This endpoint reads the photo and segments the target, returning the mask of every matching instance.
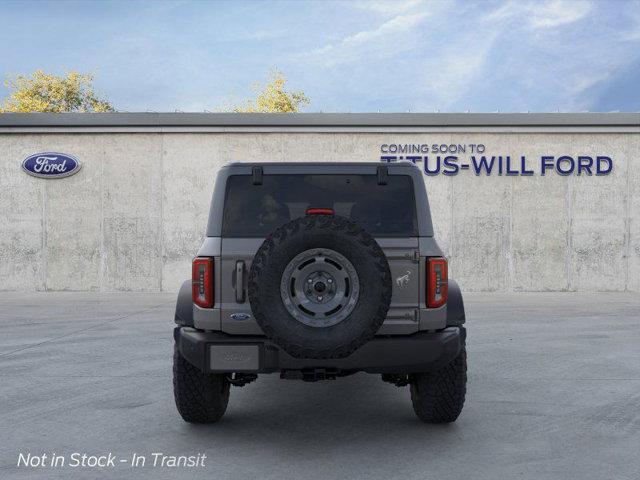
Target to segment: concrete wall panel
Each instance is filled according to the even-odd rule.
[[[190,274],[190,261],[204,235],[216,169],[230,161],[377,161],[382,143],[435,143],[486,144],[486,155],[527,155],[535,176],[476,176],[469,170],[454,176],[425,176],[437,241],[450,258],[451,274],[465,290],[520,291],[557,290],[640,290],[640,173],[637,168],[640,135],[633,133],[548,133],[406,132],[376,133],[166,133],[0,134],[0,189],[0,289],[175,291]],[[540,155],[578,155],[593,152],[614,157],[614,173],[603,177],[538,175]],[[32,178],[20,170],[20,162],[28,155],[45,150],[59,150],[77,156],[84,165],[78,174],[60,181]],[[469,159],[470,151],[460,155],[462,162]]]
[[[379,152],[379,146],[378,142],[382,140],[378,134],[364,134],[346,133],[344,134],[332,134],[332,149],[329,154],[332,161],[343,161],[352,162],[365,161],[378,158]]]
[[[227,158],[224,163],[240,161],[244,162],[271,161],[284,161],[282,146],[282,135],[275,133],[234,133],[224,135],[224,142],[226,146],[226,154]],[[194,139],[193,134],[189,138]]]
[[[104,137],[103,177],[104,181],[102,200],[103,204],[103,290],[159,291],[161,286],[162,258],[161,200],[162,196],[162,167],[161,158],[163,137],[159,134],[117,134]]]
[[[162,165],[162,236],[163,240],[162,269],[162,291],[176,291],[183,281],[191,277],[190,264],[204,237],[215,178],[215,173],[230,157],[225,136],[219,135],[201,135],[196,142],[192,135],[185,134],[165,135],[163,142]]]
[[[628,228],[626,252],[627,260],[627,270],[626,274],[627,282],[626,288],[631,291],[640,291],[640,135],[628,135],[624,141],[625,148],[628,156],[628,163],[627,186],[628,194],[627,217]]]
[[[471,291],[503,291],[510,288],[511,278],[509,261],[510,243],[511,178],[493,175],[489,176],[476,176],[469,171],[460,174],[453,180],[452,199],[452,245],[451,258],[452,274],[463,289]],[[464,135],[459,143],[487,143],[487,154],[499,154],[503,147],[497,143],[495,138],[489,135]]]
[[[71,153],[81,161],[82,167],[78,173],[66,179],[42,182],[45,188],[46,248],[46,290],[96,290],[100,289],[101,273],[101,229],[102,217],[101,213],[102,171],[104,153],[103,142],[104,136],[80,136],[76,137],[66,136],[47,137],[47,149],[58,152]]]
[[[516,165],[521,165],[520,156],[525,151],[527,155],[527,168],[537,172],[531,176],[516,176],[512,178],[512,209],[510,214],[512,227],[511,260],[513,272],[513,290],[518,291],[547,291],[568,290],[569,286],[568,243],[570,207],[568,192],[569,178],[554,175],[539,176],[539,159],[556,151],[567,151],[571,141],[567,136],[532,134],[509,138],[508,152],[516,162]]]
[[[0,290],[44,290],[46,277],[44,246],[44,216],[43,203],[45,184],[38,179],[27,175],[21,170],[21,163],[26,157],[42,148],[41,135],[5,136],[0,137],[0,222]]]
[[[282,151],[282,160],[294,162],[305,161],[311,162],[336,161],[340,160],[336,139],[336,135],[331,133],[323,133],[317,134],[309,133],[293,134],[283,134],[274,140],[274,149],[277,144],[280,144]]]
[[[626,282],[627,194],[627,176],[629,172],[629,163],[621,159],[629,159],[632,154],[620,138],[604,135],[574,135],[572,148],[575,156],[589,152],[601,152],[614,158],[614,170],[607,176],[580,176],[572,177],[570,183],[571,192],[570,265],[571,290],[584,291],[615,291],[624,290]]]

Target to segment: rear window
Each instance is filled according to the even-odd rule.
[[[264,175],[262,185],[253,185],[251,175],[233,175],[228,177],[223,222],[223,235],[229,237],[264,237],[283,224],[305,215],[307,208],[332,208],[336,214],[353,220],[374,236],[417,236],[417,226],[412,178],[407,175],[388,175],[386,185],[379,185],[376,175],[316,175]]]

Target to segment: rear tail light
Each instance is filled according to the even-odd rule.
[[[335,213],[333,209],[329,208],[309,208],[305,211],[306,215],[334,215]]]
[[[213,258],[203,257],[198,257],[193,260],[192,267],[192,299],[195,304],[203,308],[212,308],[214,304],[214,267]]]
[[[446,258],[427,258],[427,307],[432,308],[439,308],[447,302],[448,292],[448,266]]]

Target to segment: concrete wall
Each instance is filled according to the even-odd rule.
[[[437,238],[451,260],[451,273],[465,290],[518,291],[567,290],[571,291],[640,290],[640,172],[637,155],[640,150],[639,133],[553,133],[491,132],[477,131],[361,133],[41,133],[0,132],[0,290],[93,290],[174,291],[190,274],[190,260],[200,244],[205,227],[216,170],[227,161],[378,161],[381,143],[481,143],[487,145],[487,154],[510,154],[516,156],[602,154],[614,158],[615,168],[609,176],[476,176],[468,170],[456,176],[426,177]],[[84,165],[78,174],[64,179],[48,180],[27,176],[19,166],[26,156],[42,151],[58,151],[75,155]]]

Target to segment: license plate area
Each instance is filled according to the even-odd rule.
[[[260,367],[260,358],[261,350],[259,345],[253,344],[249,345],[227,344],[211,344],[209,347],[209,367],[212,372],[249,372],[258,371]]]

